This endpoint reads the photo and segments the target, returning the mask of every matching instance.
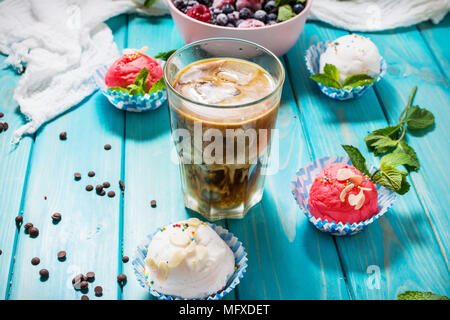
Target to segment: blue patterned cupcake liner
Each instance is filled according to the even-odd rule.
[[[208,222],[204,222],[209,226],[222,238],[232,251],[235,259],[235,268],[234,272],[226,284],[225,288],[214,294],[202,299],[186,299],[181,297],[166,295],[160,293],[152,288],[145,274],[145,260],[149,245],[154,235],[160,231],[159,227],[153,234],[147,236],[147,237],[143,243],[137,247],[136,253],[132,263],[137,280],[142,287],[150,292],[154,296],[161,300],[219,300],[229,293],[239,284],[241,279],[243,278],[247,268],[247,254],[242,244],[232,233],[220,226]]]
[[[357,98],[361,96],[377,82],[381,80],[385,73],[387,68],[386,60],[381,56],[380,69],[380,73],[375,81],[375,82],[366,85],[353,88],[349,88],[339,89],[331,87],[326,86],[320,83],[316,82],[323,93],[329,97],[334,99],[341,100],[347,100]],[[320,70],[320,58],[321,54],[325,52],[327,48],[331,41],[326,41],[322,42],[319,42],[309,47],[306,52],[305,57],[306,66],[311,75],[318,73]]]
[[[351,165],[349,157],[336,156],[331,157],[327,157],[316,160],[309,163],[304,167],[298,170],[292,184],[292,193],[296,201],[309,221],[317,228],[323,232],[337,236],[344,236],[353,235],[358,233],[385,214],[395,201],[396,197],[394,192],[382,186],[376,184],[378,196],[378,200],[379,212],[367,220],[354,224],[323,220],[315,217],[310,213],[308,201],[310,189],[315,179],[324,168],[330,164],[343,162]],[[369,169],[373,173],[376,169],[373,167]]]
[[[127,92],[113,91],[108,90],[104,80],[105,79],[105,75],[109,67],[105,65],[98,69],[96,71],[93,76],[95,82],[104,96],[118,109],[133,112],[140,112],[158,109],[167,99],[167,93],[165,88],[154,93],[142,95],[143,94],[135,95],[131,95]],[[158,60],[159,64],[163,65],[162,60]]]

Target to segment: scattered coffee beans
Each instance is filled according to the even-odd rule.
[[[32,226],[29,230],[29,233],[32,238],[36,238],[39,234],[39,230],[38,228],[33,226],[33,228]]]
[[[128,256],[124,256],[122,259],[122,262],[127,263],[129,261],[129,257]]]
[[[150,205],[151,203],[151,207],[155,208],[157,205],[156,200],[151,200]]]
[[[48,279],[49,275],[49,271],[46,269],[41,269],[39,272],[40,275],[42,280],[44,280]]]
[[[66,140],[67,138],[67,132],[61,132],[59,136],[60,140]]]
[[[115,196],[115,192],[113,191],[109,191],[108,193],[108,197],[112,198],[113,197]]]
[[[91,191],[95,188],[91,185],[87,185],[85,189],[88,191]]]
[[[83,295],[80,297],[82,298],[80,299],[85,301],[86,300],[90,300],[88,296],[87,295]]]
[[[77,181],[81,179],[81,173],[76,172],[75,174],[74,172],[74,179]]]
[[[110,183],[108,182],[104,182],[103,185],[104,188],[109,188],[110,187]]]
[[[58,260],[61,261],[65,261],[66,259],[66,252],[64,251],[60,251],[59,253],[58,251],[57,257],[58,255]]]
[[[15,220],[17,228],[21,228],[19,227],[21,226],[23,221],[23,217],[21,216],[16,216]]]
[[[88,272],[86,275],[87,281],[89,282],[93,282],[95,279],[95,273],[93,272]]]
[[[119,274],[117,277],[117,279],[118,283],[122,286],[126,283],[127,279],[127,276],[124,274]]]
[[[110,144],[106,144],[104,147],[105,150],[110,150],[111,149],[111,145]]]
[[[93,171],[89,171],[88,174],[89,177],[94,177],[95,176],[95,172]]]
[[[103,292],[103,288],[100,286],[96,286],[94,289],[95,295],[97,296],[101,296]]]
[[[25,233],[26,233],[28,234],[30,230],[33,226],[33,224],[31,223],[26,223],[24,227],[25,229]]]
[[[40,263],[40,259],[37,257],[35,257],[31,259],[31,264],[35,266],[39,264]]]
[[[63,216],[59,213],[54,213],[51,217],[53,221],[54,222],[56,223],[60,221],[62,217]]]

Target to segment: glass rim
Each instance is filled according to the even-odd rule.
[[[260,103],[274,95],[283,85],[285,80],[285,72],[283,64],[280,60],[276,55],[266,48],[258,44],[251,41],[240,39],[228,37],[219,37],[215,38],[209,38],[196,41],[185,45],[180,48],[173,53],[165,63],[163,72],[165,81],[169,88],[173,92],[180,98],[190,103],[201,106],[213,108],[239,108],[251,106]],[[263,50],[267,54],[273,57],[280,67],[281,71],[282,78],[279,82],[271,92],[265,96],[259,99],[254,101],[241,104],[230,105],[226,105],[210,104],[199,102],[186,97],[179,93],[167,79],[168,69],[170,62],[174,57],[178,53],[191,47],[203,42],[215,41],[217,40],[235,41],[253,45]]]

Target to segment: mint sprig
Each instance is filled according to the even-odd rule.
[[[133,84],[128,85],[126,88],[116,87],[111,87],[107,89],[110,91],[128,92],[131,95],[137,95],[141,94],[144,95],[147,93],[152,93],[161,90],[165,87],[164,81],[162,78],[155,82],[147,92],[147,81],[149,74],[148,68],[143,67],[134,80]]]
[[[380,168],[376,170],[372,175],[367,168],[365,159],[357,148],[351,145],[342,145],[343,149],[345,150],[349,157],[352,163],[352,165],[365,175],[368,175],[374,182],[383,186],[399,194],[403,194],[409,191],[410,185],[406,180],[407,172],[398,170],[393,166],[389,164],[385,163],[381,164]]]
[[[407,104],[400,115],[398,124],[375,130],[367,135],[364,140],[369,149],[373,150],[375,155],[379,155],[384,154],[392,150],[392,155],[386,156],[382,158],[385,164],[394,166],[403,165],[409,170],[414,171],[418,170],[420,166],[417,156],[414,150],[404,139],[406,133],[406,129],[414,131],[424,129],[434,124],[434,116],[431,111],[423,109],[418,106],[411,106],[417,89],[415,85],[411,93]]]
[[[324,73],[317,73],[310,76],[311,79],[324,85],[327,86],[339,89],[362,86],[372,83],[376,80],[368,75],[364,74],[357,74],[349,76],[344,81],[342,85],[339,81],[339,72],[335,65],[330,64],[326,64],[324,68]]]
[[[161,52],[154,56],[155,59],[167,60],[173,53],[177,51],[177,49],[172,49],[174,50],[170,50],[166,52]]]

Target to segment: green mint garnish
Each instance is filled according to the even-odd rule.
[[[165,88],[165,85],[164,80],[165,79],[161,78],[153,84],[148,93],[150,94],[156,92]]]
[[[310,78],[315,81],[320,83],[326,86],[333,87],[339,89],[345,88],[356,87],[366,85],[374,82],[375,79],[365,74],[358,74],[352,75],[348,77],[344,80],[342,86],[339,81],[339,72],[335,65],[330,64],[326,64],[324,68],[324,73],[317,73],[311,76]]]
[[[370,174],[368,169],[366,165],[366,161],[365,159],[357,148],[351,145],[341,145],[348,155],[354,167],[358,169],[359,171],[365,175],[369,175]]]
[[[277,19],[280,21],[285,21],[290,19],[291,18],[296,16],[296,15],[293,11],[292,7],[288,4],[284,4],[284,5],[279,6],[278,10],[278,14]]]
[[[167,60],[173,53],[177,51],[177,49],[173,49],[175,50],[171,50],[166,52],[161,52],[154,56],[155,59]]]
[[[156,1],[157,0],[145,0],[144,4],[142,5],[146,8],[148,8],[153,5]]]
[[[396,296],[398,301],[399,300],[448,300],[450,299],[446,296],[437,294],[431,292],[415,291],[406,291]]]

